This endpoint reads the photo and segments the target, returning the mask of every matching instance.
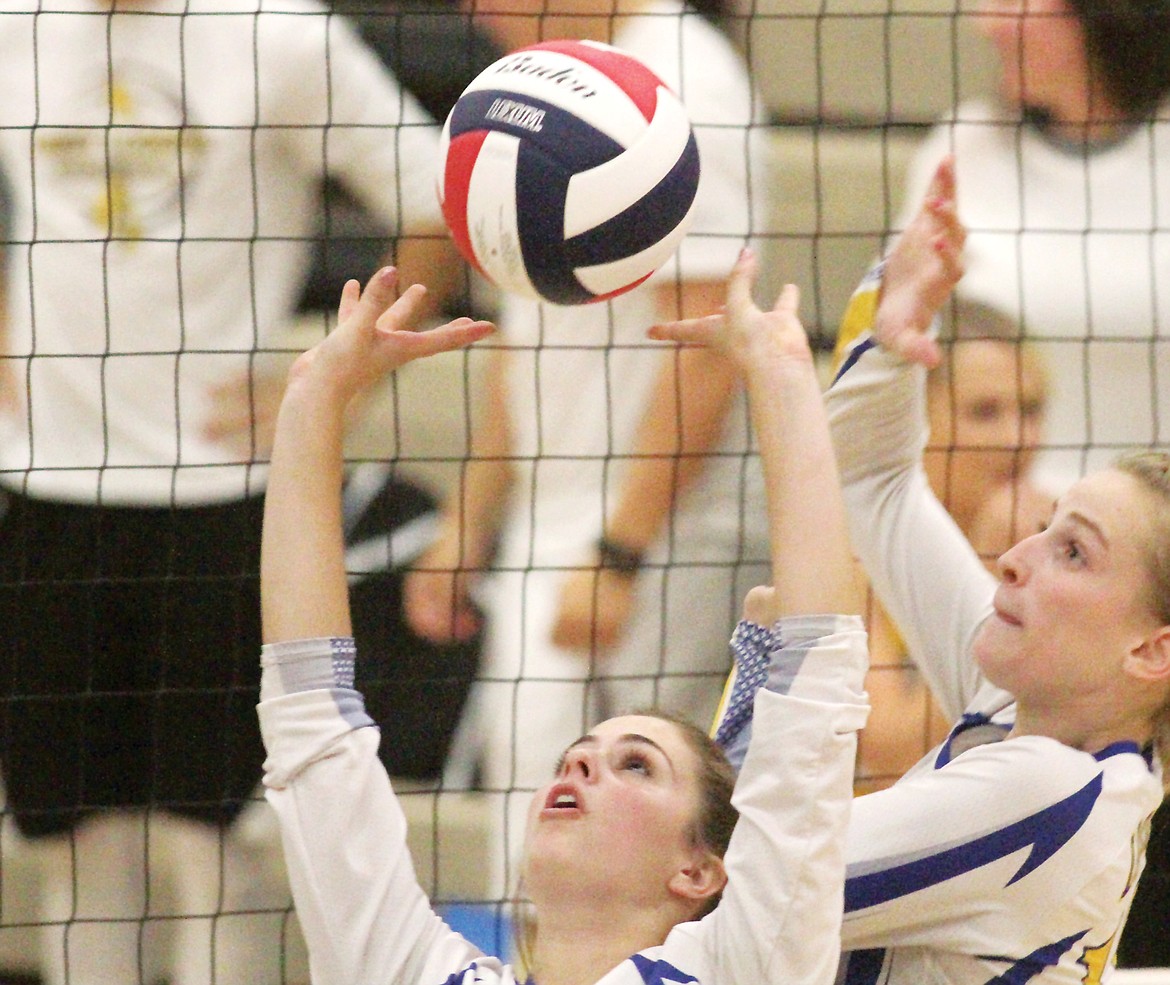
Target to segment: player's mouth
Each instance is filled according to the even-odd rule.
[[[1018,627],[1022,625],[1021,620],[1015,615],[1005,606],[997,593],[993,603],[994,612],[996,617],[1009,625]]]
[[[546,816],[559,817],[575,816],[583,813],[583,805],[579,794],[576,788],[570,784],[560,783],[552,786],[548,791],[542,813]]]

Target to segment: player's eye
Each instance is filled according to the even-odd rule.
[[[625,771],[630,771],[649,776],[652,772],[652,766],[648,757],[643,753],[636,751],[631,751],[622,755],[620,762],[620,768]]]

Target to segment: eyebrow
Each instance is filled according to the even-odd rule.
[[[1084,514],[1076,510],[1069,511],[1068,517],[1072,522],[1090,531],[1102,545],[1107,547],[1110,542],[1104,530],[1100,525]]]
[[[670,756],[661,745],[649,737],[639,733],[624,733],[617,737],[617,742],[638,745],[646,745],[656,750],[665,760],[673,777],[677,774],[674,765]],[[581,745],[596,745],[599,741],[595,735],[587,734],[572,742],[564,751],[558,761],[558,773],[568,752]]]

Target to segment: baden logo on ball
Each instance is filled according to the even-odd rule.
[[[675,94],[644,63],[610,46],[588,41],[552,41],[520,49],[489,66],[468,86],[450,113],[443,131],[439,194],[446,222],[461,253],[487,278],[504,290],[562,305],[584,304],[616,296],[642,283],[675,252],[689,225],[700,173],[698,148],[686,111]]]

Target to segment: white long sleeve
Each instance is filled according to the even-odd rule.
[[[833,985],[840,943],[845,831],[848,823],[856,734],[869,711],[862,689],[867,662],[864,632],[857,618],[825,617],[789,623],[788,678],[796,684],[779,691],[764,690],[757,698],[755,735],[734,796],[742,816],[725,859],[730,880],[717,909],[701,921],[679,924],[662,944],[635,954],[601,978],[599,985],[650,985],[693,981],[707,985]],[[515,985],[513,970],[451,932],[431,908],[416,879],[406,850],[404,818],[376,753],[378,735],[352,686],[353,649],[351,640],[307,640],[265,647],[260,714],[266,749],[266,795],[279,817],[297,910],[307,940],[314,985],[441,985],[472,980],[493,985]]]
[[[922,371],[878,347],[869,334],[878,282],[871,275],[855,295],[845,326],[852,341],[827,399],[855,547],[879,596],[904,633],[942,705],[959,721],[948,739],[893,787],[856,800],[849,835],[842,982],[848,985],[984,985],[990,981],[1038,984],[1099,983],[1106,973],[1142,862],[1148,818],[1162,799],[1157,765],[1133,743],[1123,741],[1093,756],[1040,735],[1002,739],[1015,720],[1013,696],[984,681],[971,655],[972,638],[989,612],[995,583],[930,489],[919,462],[926,435]],[[977,733],[982,743],[964,748]]]

